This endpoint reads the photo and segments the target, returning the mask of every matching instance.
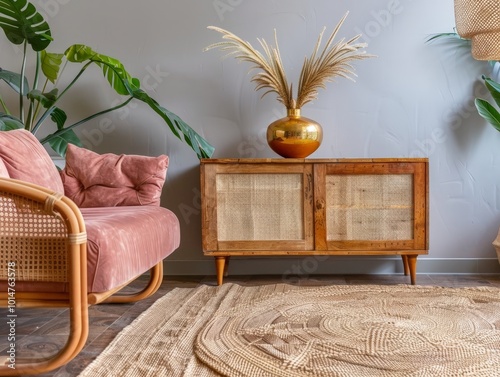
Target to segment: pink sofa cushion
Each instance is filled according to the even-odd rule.
[[[0,131],[0,157],[2,160],[10,178],[17,179],[33,183],[50,189],[59,193],[64,193],[64,187],[58,171],[50,156],[33,134],[23,129],[7,131]]]
[[[2,159],[0,157],[0,178],[10,178],[7,168],[4,163]]]
[[[168,164],[168,157],[164,155],[153,157],[134,155],[117,155],[109,153],[101,155],[89,150],[72,145],[68,145],[65,168],[61,171],[61,177],[64,185],[65,195],[72,199],[80,208],[97,207],[152,205],[159,205],[162,188],[165,180]]]
[[[149,206],[131,206],[127,207],[101,208],[82,208],[81,211],[85,222],[88,241],[87,246],[88,292],[103,292],[123,284],[151,268],[178,248],[180,243],[180,228],[178,219],[173,212],[163,207]]]
[[[180,243],[180,228],[178,219],[173,212],[163,207],[151,206],[131,207],[93,208],[81,208],[85,223],[87,234],[87,275],[88,279],[87,288],[89,293],[97,293],[106,291],[120,286],[150,269],[176,250]],[[68,283],[18,281],[16,283],[16,292],[68,292]],[[7,290],[7,281],[0,281],[0,290]]]

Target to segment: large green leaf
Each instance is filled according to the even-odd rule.
[[[50,135],[45,138],[45,142],[49,144],[52,149],[61,156],[65,157],[67,149],[68,144],[74,144],[78,146],[83,147],[83,145],[78,137],[73,130],[67,129],[62,129]]]
[[[45,107],[50,107],[51,109],[50,114],[51,120],[57,125],[57,131],[45,137],[41,141],[42,144],[48,143],[53,150],[61,156],[65,158],[68,142],[82,147],[83,145],[78,137],[72,129],[65,129],[64,127],[67,117],[66,113],[62,109],[55,107],[51,107],[54,101],[46,97],[52,97],[53,93],[48,95],[44,94],[39,94],[32,90],[33,95],[37,95]]]
[[[51,113],[51,118],[54,123],[56,123],[58,129],[63,129],[67,116],[65,112],[62,109],[55,107]]]
[[[72,143],[82,147],[81,142],[73,130],[65,130],[64,127],[67,117],[66,113],[61,109],[53,106],[57,98],[58,90],[59,89],[55,88],[52,90],[43,94],[40,90],[33,90],[28,94],[28,98],[36,100],[41,103],[43,107],[49,109],[48,114],[57,127],[57,131],[47,136],[43,139],[43,143],[48,143],[56,153],[64,157],[67,149],[67,144]]]
[[[2,80],[6,82],[10,87],[18,93],[20,93],[21,77],[21,75],[17,73],[6,70],[4,70],[0,68],[0,80]],[[27,80],[25,76],[24,79],[24,88],[25,92],[29,92],[29,85]]]
[[[497,105],[500,106],[500,83],[498,83],[489,78],[483,77],[484,81],[485,79],[485,84],[487,88],[491,94]]]
[[[42,70],[47,79],[53,83],[56,81],[59,73],[61,63],[64,56],[63,54],[52,53],[46,52],[44,49],[41,53],[41,64]]]
[[[157,101],[152,98],[145,92],[142,89],[130,87],[125,80],[124,84],[127,88],[131,96],[149,105],[156,113],[162,117],[176,137],[188,144],[196,153],[199,158],[209,158],[213,155],[215,148],[197,133],[179,117],[157,103]],[[178,131],[183,135],[181,136]]]
[[[57,100],[58,90],[59,89],[55,88],[50,91],[44,93],[37,89],[30,91],[27,96],[30,100],[31,99],[35,100],[41,103],[43,107],[49,109],[55,102]]]
[[[15,44],[21,44],[27,41],[32,47],[34,51],[42,51],[49,45],[52,39],[49,25],[44,19],[40,13],[38,13],[34,5],[25,0],[0,0],[0,26],[4,31],[9,41]]]
[[[178,116],[158,104],[157,102],[141,89],[136,89],[130,93],[135,98],[144,102],[150,106],[158,115],[160,115],[167,124],[175,136],[187,143],[196,153],[199,158],[210,158],[214,152],[214,147],[198,134]],[[178,131],[182,133],[182,138]]]
[[[475,101],[475,104],[479,114],[499,131],[500,131],[500,114],[497,109],[496,109],[490,104],[485,100],[477,98]]]
[[[13,116],[0,112],[0,131],[6,131],[16,129],[22,129],[24,128],[24,124],[17,118]]]
[[[94,52],[89,46],[79,44],[75,44],[67,49],[64,54],[68,60],[68,61],[81,63],[88,62],[93,62],[100,66],[111,87],[120,95],[128,95],[129,91],[123,83],[123,80],[127,82],[130,87],[137,88],[140,86],[139,80],[131,76],[120,61],[114,58]]]
[[[124,80],[123,84],[133,98],[137,99],[147,104],[159,115],[160,115],[167,124],[174,135],[187,144],[194,150],[199,158],[209,158],[213,155],[215,148],[196,132],[178,116],[160,105],[143,90],[136,86],[132,87],[129,82]],[[182,135],[179,134],[179,130]]]
[[[118,60],[94,52],[90,47],[81,45],[73,45],[65,53],[68,60],[75,62],[83,62],[88,61],[98,63],[101,67],[111,86],[119,93],[125,95],[129,95],[149,105],[157,114],[161,116],[174,135],[187,144],[194,150],[199,158],[206,158],[211,157],[214,151],[214,147],[198,134],[178,116],[161,106],[152,98],[147,93],[140,89],[140,82],[129,74]]]

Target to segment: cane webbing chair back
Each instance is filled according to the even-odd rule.
[[[37,282],[68,282],[68,260],[67,256],[68,236],[66,225],[60,215],[52,211],[43,203],[28,199],[18,195],[3,193],[0,197],[0,246],[2,253],[0,260],[0,279],[7,279],[7,264],[14,268],[16,282],[24,281]]]

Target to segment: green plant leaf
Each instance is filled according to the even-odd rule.
[[[459,40],[465,44],[469,44],[470,46],[470,40],[462,38],[458,33],[454,32],[450,32],[446,33],[440,33],[432,35],[431,37],[426,40],[426,42],[430,42],[434,41],[438,39],[454,39]]]
[[[478,111],[479,115],[489,122],[494,127],[500,132],[500,114],[497,109],[496,109],[489,103],[485,100],[477,98],[475,101],[475,104]]]
[[[0,80],[2,80],[6,82],[13,90],[20,94],[21,75],[17,73],[6,70],[4,70],[0,68]],[[25,76],[24,78],[24,87],[26,92],[30,91],[29,90],[29,85],[27,80]]]
[[[50,115],[53,122],[56,123],[58,129],[63,129],[67,116],[65,112],[62,109],[58,108],[54,108]]]
[[[91,47],[85,45],[79,44],[75,44],[69,47],[68,47],[64,54],[68,60],[68,61],[81,63],[89,60],[96,54]]]
[[[131,96],[149,105],[166,123],[174,135],[187,144],[193,149],[199,158],[209,158],[213,155],[215,148],[196,132],[178,116],[160,105],[144,91],[137,86],[131,86],[128,80],[123,80],[123,84],[126,88]],[[110,69],[115,69],[111,65]]]
[[[65,158],[68,143],[70,143],[82,147],[83,145],[79,138],[73,130],[69,129],[64,129],[64,125],[66,121],[67,117],[66,113],[62,110],[58,108],[54,108],[50,115],[53,122],[56,123],[58,131],[54,132],[55,133],[49,135],[44,138],[44,143],[48,143],[53,150],[61,156]]]
[[[55,88],[50,91],[45,93],[43,93],[37,89],[30,91],[27,96],[30,99],[35,100],[41,103],[44,108],[50,108],[55,102],[57,100],[58,90],[59,89]]]
[[[67,149],[68,144],[74,144],[78,146],[83,147],[83,145],[78,137],[73,130],[66,130],[63,132],[56,132],[52,134],[47,136],[45,142],[48,143],[53,150],[62,157],[65,157]]]
[[[64,54],[68,60],[68,61],[82,63],[87,61],[96,63],[102,70],[104,75],[113,89],[120,95],[127,95],[130,93],[123,83],[125,80],[132,88],[139,88],[140,84],[138,80],[132,77],[126,70],[122,63],[117,59],[104,55],[98,53],[94,51],[88,46],[76,44],[67,49]]]
[[[17,118],[11,115],[10,115],[0,112],[0,131],[5,131],[17,129],[22,129],[24,128],[24,124]]]
[[[38,13],[34,5],[26,0],[0,0],[0,26],[4,31],[9,41],[18,45],[27,41],[32,47],[34,51],[42,51],[49,45],[52,39],[49,26],[40,13]]]
[[[211,145],[203,138],[198,134],[178,116],[160,105],[144,91],[140,89],[135,89],[130,93],[133,97],[147,104],[159,115],[160,115],[167,124],[175,136],[189,145],[196,153],[199,158],[208,158],[213,155],[215,148]],[[179,134],[179,130],[182,136]]]
[[[500,106],[500,83],[494,82],[491,78],[487,78],[483,76],[484,81],[485,79],[485,84],[487,88],[491,94],[497,105]]]
[[[89,47],[81,45],[74,45],[65,53],[69,61],[86,61],[99,62],[102,67],[109,82],[115,89],[120,88],[121,94],[127,94],[134,98],[146,103],[159,115],[160,115],[175,136],[190,146],[195,152],[199,158],[206,158],[211,157],[214,151],[214,147],[198,134],[178,116],[161,106],[152,98],[147,93],[140,89],[140,84],[138,80],[131,77],[126,71],[122,64],[115,59],[94,53]]]
[[[46,52],[44,49],[41,53],[41,66],[43,74],[47,77],[47,79],[53,83],[56,81],[59,73],[61,63],[64,56],[63,54],[52,53]]]
[[[54,99],[55,98],[51,98],[50,92],[47,94],[42,93],[38,90],[32,90],[28,96],[31,99],[36,99],[41,103],[43,107],[50,109],[47,115],[50,115],[51,119],[56,125],[58,130],[62,130],[67,119],[66,113],[61,109],[54,106],[53,107]],[[57,92],[57,89],[52,90]]]

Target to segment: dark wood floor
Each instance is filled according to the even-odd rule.
[[[215,285],[214,277],[166,277],[159,291],[150,298],[134,304],[111,304],[94,306],[89,308],[90,323],[90,331],[86,346],[80,354],[71,362],[55,371],[40,375],[44,377],[53,376],[76,376],[94,359],[99,355],[120,331],[135,319],[155,301],[176,287],[195,287],[201,284]],[[67,315],[67,309],[17,309],[18,318],[16,326],[17,344],[17,355],[46,355],[55,352],[64,341],[69,330]],[[308,286],[332,284],[407,284],[409,277],[396,275],[320,275],[294,279],[287,279],[286,283]],[[500,287],[500,275],[417,275],[417,285],[427,285],[453,287],[484,286]],[[236,276],[225,278],[225,282],[233,282],[248,285],[257,285],[283,283],[281,276]],[[1,325],[0,330],[0,359],[6,355],[7,343],[7,326]],[[6,309],[0,309],[0,318],[6,319]],[[132,285],[138,287],[145,281],[137,281]]]

